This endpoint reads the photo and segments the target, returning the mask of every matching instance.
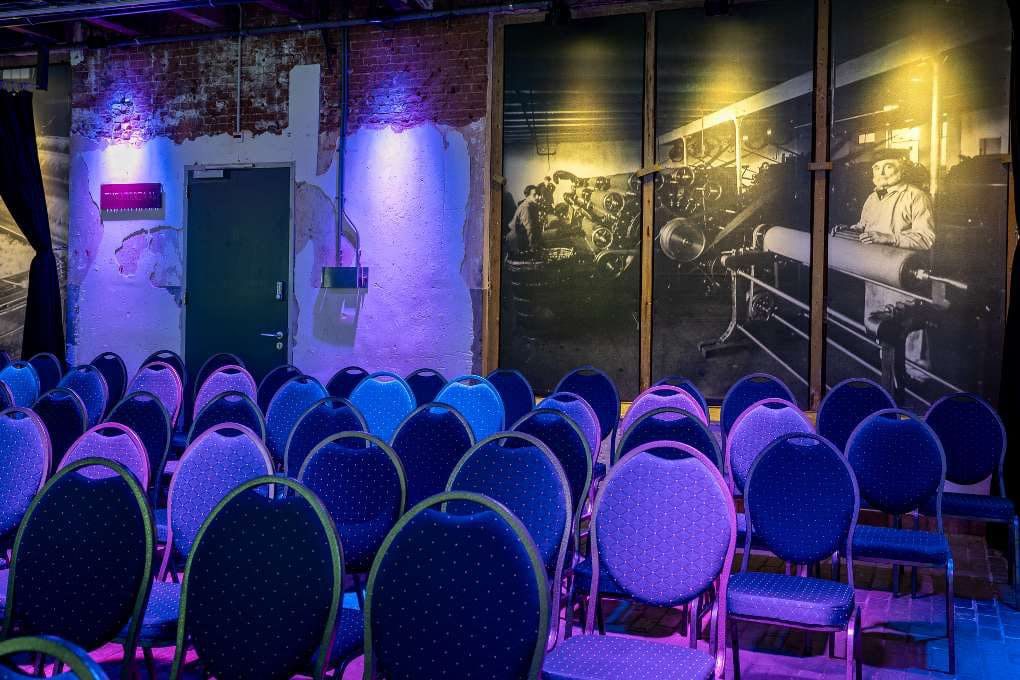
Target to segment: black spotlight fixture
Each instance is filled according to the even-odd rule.
[[[704,8],[706,16],[714,16],[725,15],[729,13],[729,0],[705,0]]]
[[[546,22],[551,25],[559,27],[565,27],[570,23],[571,17],[571,11],[568,0],[551,0],[549,8],[546,17]]]

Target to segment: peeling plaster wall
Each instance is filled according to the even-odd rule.
[[[187,168],[193,165],[294,164],[293,272],[290,307],[292,363],[324,381],[339,368],[351,364],[404,374],[426,365],[452,376],[480,369],[481,277],[485,237],[487,150],[483,92],[467,109],[460,91],[435,90],[427,119],[409,119],[403,106],[400,120],[387,120],[388,111],[353,122],[346,136],[346,214],[361,235],[362,264],[370,267],[369,289],[363,293],[320,288],[321,266],[336,264],[336,154],[324,155],[323,140],[336,139],[337,129],[321,128],[333,118],[323,113],[324,87],[335,88],[318,64],[296,64],[271,84],[287,97],[286,119],[278,127],[247,129],[240,140],[223,133],[220,117],[210,121],[205,135],[200,118],[169,128],[176,93],[164,102],[155,95],[144,102],[160,125],[147,129],[145,118],[123,108],[123,98],[93,90],[110,81],[109,63],[123,67],[123,57],[106,55],[103,62],[84,65],[76,70],[75,123],[71,143],[71,212],[69,243],[68,357],[79,364],[108,349],[122,354],[131,372],[149,352],[165,347],[184,353],[183,306]],[[163,214],[152,220],[101,219],[97,202],[101,183],[161,181],[165,191]],[[133,55],[139,68],[159,71],[174,59],[161,48],[158,55]],[[431,65],[430,78],[458,79],[464,55],[456,51],[446,72]],[[353,264],[353,245],[344,240],[342,264]],[[362,88],[387,86],[362,73]],[[444,26],[422,26],[425,34],[443,34]],[[351,67],[388,69],[370,60]],[[472,23],[473,30],[481,30],[484,49],[486,21]],[[352,92],[361,102],[381,95]],[[400,101],[408,93],[396,92],[386,101]],[[403,30],[405,40],[416,40],[414,32]],[[301,61],[291,50],[282,58]],[[427,62],[427,55],[404,58]],[[386,49],[402,50],[391,41]],[[457,45],[467,38],[452,36]]]

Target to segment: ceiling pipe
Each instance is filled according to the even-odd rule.
[[[88,19],[141,14],[187,9],[227,7],[258,2],[256,0],[138,0],[134,2],[85,3],[27,10],[0,12],[0,28],[36,26],[46,24]]]

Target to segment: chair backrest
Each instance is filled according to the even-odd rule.
[[[219,395],[225,392],[241,392],[254,401],[257,397],[257,387],[255,381],[244,367],[237,365],[227,365],[220,367],[209,373],[205,380],[198,389],[194,401],[193,415],[197,415],[209,402]]]
[[[544,443],[557,459],[565,474],[571,491],[571,504],[574,509],[575,525],[586,499],[591,483],[593,465],[590,447],[579,426],[565,413],[556,409],[541,408],[528,412],[513,425],[512,431],[529,435]]]
[[[862,499],[879,511],[899,515],[919,508],[931,499],[935,500],[938,524],[941,531],[941,501],[946,465],[944,451],[935,432],[919,418],[906,411],[898,409],[885,409],[869,416],[855,429],[847,443],[846,455],[856,475]]]
[[[26,654],[34,655],[38,654],[45,658],[53,659],[68,667],[66,679],[74,678],[78,680],[109,680],[108,676],[99,664],[92,659],[80,646],[55,636],[42,635],[13,638],[0,643],[0,658],[19,657],[23,659]],[[8,680],[35,678],[34,674],[25,673],[15,667],[16,659],[11,659],[11,667],[3,666],[4,677]]]
[[[557,392],[543,399],[535,408],[548,408],[561,411],[570,417],[581,429],[587,440],[592,453],[593,459],[597,459],[600,451],[604,433],[601,429],[597,415],[589,403],[583,398],[577,394],[562,392]]]
[[[290,432],[284,450],[284,470],[288,477],[296,478],[308,455],[324,440],[333,435],[343,432],[367,432],[367,426],[363,417],[353,405],[345,399],[331,396],[327,396],[310,406],[299,418]]]
[[[171,350],[159,350],[149,355],[146,359],[141,362],[141,367],[156,361],[165,363],[172,367],[180,379],[182,385],[187,384],[187,373],[184,361],[177,353]]]
[[[191,443],[201,434],[214,426],[225,423],[233,423],[241,425],[253,431],[259,439],[266,440],[266,424],[261,411],[248,395],[240,392],[226,392],[218,395],[214,398],[196,415],[188,434],[187,443]]]
[[[157,488],[169,451],[173,432],[169,417],[161,401],[152,393],[141,391],[128,394],[110,411],[107,421],[124,425],[136,434],[144,447],[148,463],[149,479],[154,482],[153,487]]]
[[[139,436],[130,428],[117,422],[103,422],[89,429],[72,444],[57,468],[62,469],[80,460],[87,458],[97,458],[112,461],[122,466],[132,474],[143,490],[148,489],[150,478],[150,466],[147,451]]]
[[[622,419],[619,427],[621,432],[625,431],[639,418],[646,413],[655,409],[668,407],[685,410],[695,415],[704,423],[708,423],[707,413],[702,408],[697,399],[681,388],[670,386],[652,386],[636,397]]]
[[[671,607],[691,601],[715,583],[719,611],[714,620],[718,626],[714,638],[719,650],[716,660],[717,677],[721,677],[725,648],[726,594],[736,542],[736,521],[733,501],[725,481],[716,466],[693,447],[669,442],[652,442],[632,451],[611,468],[596,498],[591,527],[592,557],[591,601],[595,601],[601,572],[608,574],[630,598],[642,603],[662,607]],[[686,456],[669,459],[656,455],[646,455],[647,450],[670,446],[683,449]],[[587,615],[585,630],[593,629],[594,608]]]
[[[828,558],[838,551],[848,559],[849,584],[853,585],[853,572],[851,543],[860,505],[859,492],[853,471],[840,451],[820,435],[792,433],[779,437],[767,445],[752,465],[745,488],[745,508],[747,523],[742,570],[747,570],[751,551],[752,539],[763,542],[766,547],[783,560],[798,565],[813,564]]]
[[[197,400],[198,393],[205,384],[209,377],[220,369],[227,366],[231,366],[245,369],[245,365],[242,359],[233,353],[217,353],[207,358],[198,371],[195,376],[194,383],[194,396]],[[256,399],[255,388],[253,386],[252,399]],[[195,413],[200,409],[196,408]],[[254,386],[254,380],[252,382]]]
[[[432,496],[408,511],[388,535],[374,563],[368,583],[365,616],[365,677],[443,677],[503,679],[538,678],[541,672],[550,620],[548,579],[538,550],[521,521],[499,503],[482,495],[457,492]],[[473,515],[446,514],[436,507],[451,501],[471,501],[479,507]],[[408,612],[420,617],[418,625],[408,626]]]
[[[31,364],[25,361],[15,361],[0,370],[0,381],[7,385],[14,399],[15,405],[25,407],[32,406],[40,394],[40,381],[35,369]]]
[[[657,441],[667,441],[689,445],[696,449],[716,464],[719,470],[724,470],[723,459],[717,440],[708,427],[697,415],[683,409],[664,407],[647,412],[635,421],[623,432],[616,450],[616,459],[613,464],[629,452],[642,445]],[[676,455],[683,455],[682,451],[673,447],[668,447],[661,450],[652,449],[648,452],[667,458],[671,458]]]
[[[57,386],[63,374],[63,364],[61,360],[53,354],[48,352],[43,352],[35,355],[27,361],[35,369],[36,375],[39,381],[39,392],[42,393],[50,390]]]
[[[439,371],[428,368],[419,368],[407,376],[405,380],[415,399],[417,406],[433,402],[441,389],[447,384],[447,380]]]
[[[220,502],[203,525],[187,563],[182,589],[177,638],[179,642],[170,677],[181,677],[188,647],[193,647],[205,671],[218,678],[289,678],[314,664],[314,677],[320,678],[330,662],[329,656],[343,597],[344,562],[340,544],[326,510],[316,496],[292,480],[264,476],[243,483]],[[287,487],[290,493],[273,497],[263,492],[268,485]]]
[[[0,381],[0,410],[16,406],[13,394],[11,392],[10,388],[4,383]]]
[[[109,401],[109,391],[103,374],[94,366],[90,364],[75,366],[67,371],[58,385],[70,389],[80,398],[86,409],[89,427],[99,423],[106,411]]]
[[[463,375],[452,380],[436,395],[436,402],[447,404],[457,409],[471,425],[474,438],[479,441],[497,432],[501,431],[506,427],[504,406],[498,391],[486,379],[476,375]]]
[[[496,500],[512,512],[525,526],[538,548],[551,583],[558,584],[565,553],[571,534],[573,511],[569,481],[553,452],[537,438],[518,432],[502,432],[480,441],[463,457],[451,474],[446,490],[480,494]],[[472,514],[476,509],[472,503],[450,502],[446,511],[454,514]]]
[[[155,395],[163,404],[166,409],[172,424],[176,424],[182,407],[184,391],[183,384],[179,375],[174,367],[167,363],[159,361],[153,361],[142,366],[131,380],[127,389],[128,393],[139,391],[146,391]]]
[[[615,437],[619,420],[621,403],[618,391],[613,381],[605,372],[591,366],[585,366],[576,369],[564,376],[556,387],[555,392],[566,392],[578,395],[590,404],[599,421],[602,437]]]
[[[535,395],[531,385],[520,371],[513,369],[497,369],[485,376],[501,396],[504,407],[506,427],[516,422],[535,407]]]
[[[349,573],[367,573],[384,539],[404,512],[406,499],[406,482],[400,461],[393,449],[383,441],[366,433],[345,432],[330,436],[319,444],[307,457],[297,476],[298,480],[319,497],[334,522],[344,548],[345,566]]]
[[[999,471],[1000,493],[1004,494],[1002,468],[1007,446],[1006,432],[1001,419],[993,407],[978,395],[967,393],[957,393],[944,396],[931,405],[924,418],[925,422],[937,435],[945,454],[946,462],[946,480],[961,485],[975,484],[989,477],[995,471]]]
[[[78,395],[66,388],[57,387],[41,395],[34,405],[32,409],[44,423],[50,438],[51,450],[51,470],[57,461],[61,460],[73,442],[79,438],[88,428],[87,412],[84,405]]]
[[[816,428],[818,433],[830,441],[841,451],[845,450],[847,440],[857,425],[868,416],[880,410],[897,407],[890,394],[881,385],[867,378],[850,378],[839,383],[826,394],[819,406],[816,417]]]
[[[351,392],[349,400],[360,411],[368,426],[368,431],[385,441],[391,440],[394,432],[405,417],[415,409],[415,399],[410,389],[402,378],[391,372],[376,372],[363,379]]]
[[[725,441],[725,469],[729,474],[735,489],[742,492],[750,469],[755,459],[768,444],[778,437],[791,433],[814,433],[814,428],[811,423],[795,404],[787,400],[776,398],[766,398],[748,407],[733,424]]]
[[[445,404],[432,403],[419,406],[401,422],[390,441],[392,447],[400,459],[406,476],[407,490],[407,505],[412,506],[430,496],[442,492],[455,466],[467,451],[473,446],[475,441],[469,424],[457,410]]]
[[[330,378],[326,385],[327,392],[332,396],[347,399],[356,386],[362,381],[369,376],[369,372],[361,367],[352,365],[340,369]]]
[[[787,386],[777,378],[769,374],[763,373],[752,373],[742,378],[732,385],[724,397],[721,408],[720,419],[721,432],[727,437],[730,430],[737,419],[747,408],[758,402],[768,398],[780,398],[796,405],[796,399]]]
[[[44,422],[30,409],[15,407],[0,412],[0,539],[6,540],[17,528],[35,495],[45,482],[50,468],[51,454],[50,440]]]
[[[681,375],[670,375],[659,380],[655,385],[667,385],[677,387],[687,392],[697,400],[701,406],[704,413],[709,415],[709,406],[707,401],[703,394],[697,387],[693,381]]]
[[[186,449],[170,482],[167,504],[168,543],[178,555],[188,556],[203,523],[219,502],[233,489],[242,483],[272,473],[272,462],[266,447],[251,430],[232,423],[224,423],[205,431]],[[159,573],[165,572],[169,554],[167,550]]]
[[[286,364],[277,367],[269,371],[262,379],[259,384],[257,392],[257,403],[262,413],[266,414],[273,398],[281,387],[289,380],[302,374],[300,370],[292,365]]]
[[[305,375],[290,378],[277,392],[270,403],[266,416],[266,443],[276,465],[282,464],[287,440],[297,421],[311,406],[328,395],[324,387],[315,378]]]
[[[108,400],[111,405],[120,401],[124,395],[127,386],[128,376],[124,360],[115,352],[105,352],[98,355],[90,362],[103,376],[108,389]]]
[[[155,549],[153,519],[143,491],[132,474],[114,461],[92,458],[80,460],[59,470],[32,502],[19,529],[14,545],[7,594],[4,636],[51,634],[92,651],[125,632],[124,669],[132,667],[140,623],[152,582],[152,562]]]

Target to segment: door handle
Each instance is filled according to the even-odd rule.
[[[263,337],[273,338],[277,340],[283,340],[285,334],[281,331],[274,332],[266,332],[260,333],[260,336]]]

